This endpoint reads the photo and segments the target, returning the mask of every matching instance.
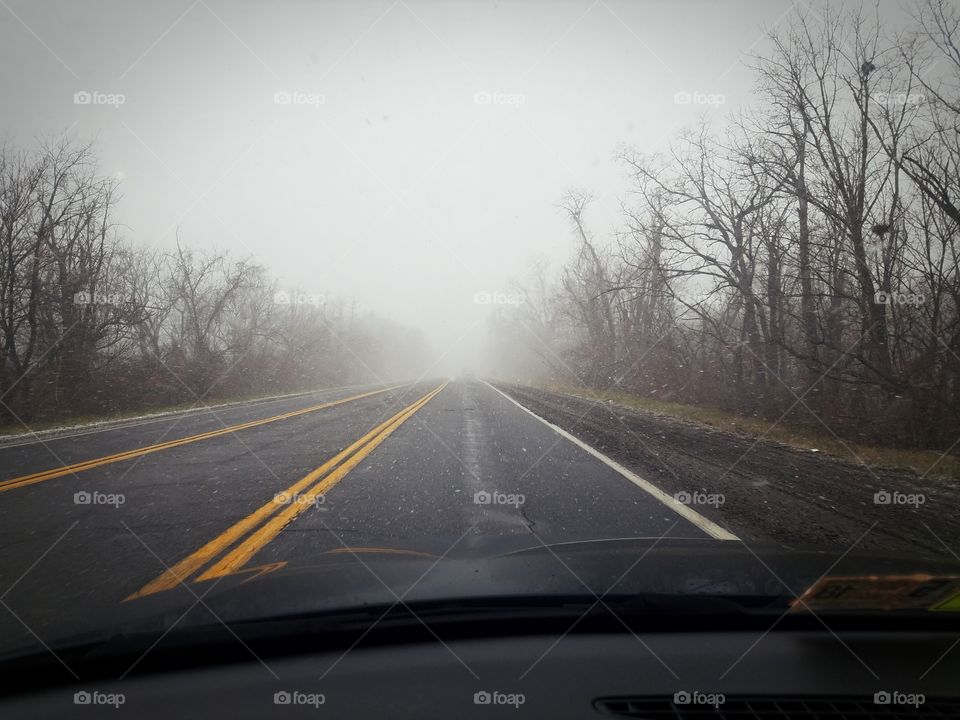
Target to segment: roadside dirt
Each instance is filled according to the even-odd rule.
[[[681,492],[696,498],[690,506],[748,542],[774,543],[789,548],[856,548],[871,551],[888,551],[952,557],[960,554],[960,486],[953,481],[920,477],[907,471],[870,467],[829,456],[722,431],[681,420],[617,405],[521,386],[499,384],[500,389],[537,414],[588,443],[672,495]],[[875,502],[876,493],[888,492],[890,504]]]

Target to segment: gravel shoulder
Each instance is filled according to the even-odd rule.
[[[499,383],[497,387],[546,420],[562,428],[606,454],[670,494],[687,493],[694,509],[738,535],[746,542],[774,543],[789,548],[848,548],[856,544],[857,549],[945,556],[960,555],[960,486],[953,480],[922,478],[908,471],[875,468],[796,448],[718,430],[698,424],[619,405],[523,386]]]

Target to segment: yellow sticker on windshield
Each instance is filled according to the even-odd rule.
[[[960,610],[960,577],[952,576],[917,575],[905,575],[844,577],[825,577],[806,590],[801,597],[791,603],[793,611],[802,612],[853,610]],[[954,607],[945,607],[953,602]]]
[[[945,611],[960,612],[960,594],[957,594],[936,606],[932,609],[938,611]]]

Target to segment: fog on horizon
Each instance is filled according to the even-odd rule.
[[[217,248],[264,265],[284,288],[343,301],[425,332],[436,374],[494,370],[484,337],[491,312],[509,311],[534,265],[546,265],[554,275],[576,249],[568,221],[557,207],[568,188],[584,188],[597,198],[588,209],[591,228],[604,235],[623,223],[617,215],[626,191],[623,169],[612,160],[618,146],[649,153],[663,151],[682,129],[707,118],[733,113],[754,99],[754,79],[743,63],[745,53],[764,46],[763,32],[803,10],[787,2],[596,2],[456,3],[422,2],[131,3],[9,2],[0,7],[0,41],[11,58],[0,70],[5,102],[5,142],[19,147],[65,135],[83,142],[93,139],[101,171],[119,179],[117,215],[126,239],[160,248]]]

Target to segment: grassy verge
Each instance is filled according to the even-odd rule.
[[[670,402],[617,392],[593,393],[587,389],[560,385],[539,385],[545,390],[587,399],[601,398],[623,406],[701,424],[715,429],[776,442],[803,450],[814,450],[855,463],[863,462],[871,466],[909,470],[922,475],[960,480],[960,461],[957,457],[930,450],[899,449],[865,445],[839,440],[828,433],[820,433],[782,423],[770,430],[771,421],[746,417],[716,409]]]

